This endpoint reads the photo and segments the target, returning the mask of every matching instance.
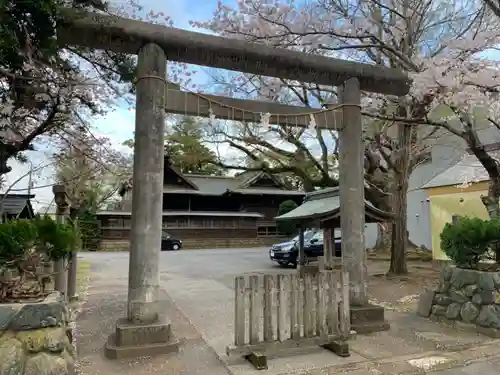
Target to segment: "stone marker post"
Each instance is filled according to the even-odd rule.
[[[77,262],[78,255],[77,252],[79,250],[78,248],[70,254],[68,270],[67,291],[68,300],[71,301],[78,299],[76,288]],[[77,220],[76,215],[77,211],[71,208],[70,213],[70,218],[73,220]],[[77,246],[81,246],[81,239],[80,237],[77,243]]]
[[[66,220],[67,216],[69,212],[69,204],[67,198],[66,190],[64,185],[54,185],[53,188],[54,199],[56,204],[56,222],[60,224],[64,224]],[[59,291],[63,295],[67,297],[67,276],[66,263],[65,259],[60,259],[54,262],[54,276],[55,290]]]
[[[390,328],[384,318],[384,309],[378,306],[369,305],[367,292],[368,276],[365,243],[365,208],[364,185],[364,153],[365,145],[360,104],[361,100],[360,84],[358,78],[349,78],[340,90],[342,103],[347,105],[342,109],[342,123],[339,138],[339,184],[340,202],[342,261],[343,266],[348,271],[350,284],[351,324],[352,329],[359,333],[365,333],[385,330]]]
[[[162,314],[159,297],[159,265],[161,245],[164,155],[165,98],[166,58],[164,52],[158,45],[151,43],[141,47],[138,56],[138,79],[136,89],[136,115],[132,193],[132,206],[131,239],[129,261],[129,273],[127,318],[117,320],[116,333],[109,337],[105,352],[106,356],[113,359],[128,357],[148,356],[177,350],[178,344],[171,336],[170,324]]]

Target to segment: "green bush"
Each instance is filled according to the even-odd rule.
[[[40,249],[46,253],[50,259],[55,261],[60,259],[69,257],[70,253],[75,250],[78,238],[78,233],[72,223],[60,224],[56,223],[50,216],[44,216],[34,219],[33,222],[37,231],[37,243]]]
[[[444,228],[440,236],[441,240],[441,248],[448,257],[455,262],[458,267],[465,268],[476,268],[480,261],[489,258],[489,252],[500,242],[500,220],[496,219],[488,220],[483,220],[478,218],[460,217],[456,223],[447,223]]]
[[[23,219],[10,221],[0,224],[0,266],[9,267],[13,267],[19,262],[25,260],[28,255],[30,250],[34,248],[37,240],[37,231],[32,221]]]
[[[13,220],[0,223],[0,267],[16,267],[21,263],[28,260],[36,254],[41,252],[47,255],[50,260],[56,260],[68,257],[71,251],[75,249],[77,238],[77,234],[75,229],[71,223],[63,224],[58,224],[51,217],[46,216],[42,217],[38,217],[32,220]]]
[[[295,234],[297,232],[297,228],[295,223],[286,221],[279,221],[277,224],[277,229],[280,234],[291,235]],[[282,202],[279,206],[278,211],[278,216],[285,214],[297,208],[299,206],[292,200],[287,200]]]

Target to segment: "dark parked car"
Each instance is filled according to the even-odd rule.
[[[178,239],[173,237],[169,234],[165,232],[162,232],[161,250],[163,251],[172,250],[180,250],[182,247],[182,241]]]
[[[298,262],[298,235],[290,241],[275,245],[269,250],[269,255],[271,260],[276,262],[282,266],[286,266],[291,265],[295,267]],[[323,231],[309,231],[304,233],[304,250],[307,261],[316,259],[324,254],[324,250]],[[335,242],[335,255],[340,257],[341,245],[340,235],[336,233]]]

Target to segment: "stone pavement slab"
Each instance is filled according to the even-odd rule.
[[[77,322],[74,334],[77,347],[78,358],[77,363],[77,373],[81,375],[144,375],[148,374],[175,375],[181,374],[192,375],[223,375],[228,373],[226,368],[189,322],[176,307],[174,303],[166,295],[162,303],[164,311],[171,320],[174,335],[183,339],[179,353],[154,357],[146,357],[128,360],[121,360],[111,361],[103,358],[102,353],[103,346],[109,334],[114,330],[116,319],[125,316],[127,295],[127,279],[118,275],[114,276],[102,271],[102,266],[97,265],[93,266],[87,300],[83,306]]]

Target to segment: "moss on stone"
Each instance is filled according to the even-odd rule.
[[[59,327],[52,327],[50,328],[46,328],[30,331],[19,332],[16,336],[19,341],[23,343],[29,353],[37,353],[46,350],[53,352],[63,352],[65,345],[64,337],[65,338],[64,328]]]

